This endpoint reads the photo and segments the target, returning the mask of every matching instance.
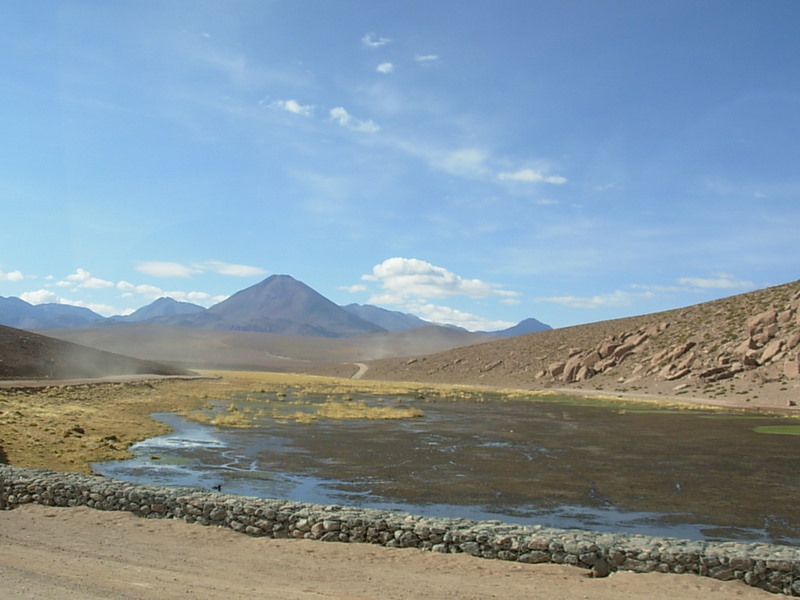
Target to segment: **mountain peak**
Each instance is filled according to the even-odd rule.
[[[246,330],[295,335],[307,335],[325,337],[349,337],[384,331],[381,327],[349,313],[305,284],[288,275],[276,274],[235,294],[192,319],[193,324],[216,329]]]

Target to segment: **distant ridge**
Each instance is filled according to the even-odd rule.
[[[106,323],[163,322],[168,322],[176,316],[182,316],[194,314],[202,312],[206,310],[204,307],[194,304],[186,302],[180,302],[168,297],[162,297],[126,316],[116,316],[108,319]]]
[[[544,331],[552,329],[552,327],[533,318],[529,318],[522,321],[516,325],[503,330],[488,332],[483,333],[490,333],[493,335],[506,338],[511,337]]]
[[[346,311],[362,319],[375,324],[388,331],[402,331],[410,329],[432,325],[432,323],[424,320],[412,314],[396,311],[392,311],[368,304],[364,305],[353,303],[341,307]]]
[[[34,305],[15,297],[0,297],[0,324],[21,329],[66,328],[86,327],[101,322],[104,318],[100,315],[86,308],[63,304],[49,303]]]
[[[400,332],[422,327],[436,326],[467,332],[464,328],[433,323],[411,314],[370,305],[351,304],[344,306],[337,305],[308,286],[288,275],[272,275],[263,281],[238,292],[227,299],[207,309],[201,306],[167,297],[161,297],[128,315],[117,315],[106,318],[86,308],[63,304],[48,304],[32,305],[18,298],[0,298],[0,324],[30,330],[79,329],[109,325],[141,323],[172,325],[195,328],[256,332],[331,338],[354,337],[382,332]],[[472,332],[481,335],[508,337],[543,330],[550,327],[534,319],[526,319],[514,327],[495,332]]]

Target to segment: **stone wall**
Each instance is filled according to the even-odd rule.
[[[614,534],[506,524],[498,521],[428,518],[396,512],[322,505],[212,493],[198,488],[175,488],[136,484],[97,476],[29,469],[0,465],[0,509],[9,510],[27,502],[50,506],[86,506],[101,510],[128,511],[145,518],[173,518],[192,523],[227,527],[249,535],[277,538],[306,538],[324,541],[372,543],[390,547],[414,547],[442,553],[466,553],[479,557],[530,563],[552,563],[573,565],[587,569],[595,576],[604,576],[614,571],[693,573],[723,580],[737,580],[773,592],[800,597],[800,548],[758,543],[706,542],[623,534]]]

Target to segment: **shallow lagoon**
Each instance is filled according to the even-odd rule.
[[[635,404],[609,404],[566,398],[540,400],[437,400],[403,397],[402,406],[420,408],[424,417],[395,420],[316,420],[298,423],[261,410],[250,428],[216,427],[167,413],[154,415],[174,428],[170,434],[145,440],[134,446],[135,459],[94,464],[95,472],[127,480],[168,485],[220,486],[224,492],[318,503],[398,509],[419,514],[544,524],[553,527],[635,532],[660,536],[800,544],[800,436],[759,434],[754,428],[797,425],[796,419],[710,411],[658,410]],[[375,405],[397,404],[398,400],[364,396],[354,398]],[[259,407],[259,398],[248,397],[236,406]],[[303,397],[306,407],[325,401],[323,397]],[[211,403],[210,411],[220,413],[228,403]]]

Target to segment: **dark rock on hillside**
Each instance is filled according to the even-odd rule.
[[[351,314],[303,283],[287,275],[273,275],[261,282],[238,292],[227,299],[200,313],[170,320],[174,324],[214,329],[278,333],[293,335],[329,337],[352,337],[385,330],[380,327]]]
[[[48,303],[37,305],[32,305],[17,297],[0,297],[0,324],[23,329],[40,329],[73,328],[89,326],[103,321],[104,317],[86,308],[64,304]]]
[[[342,307],[346,311],[364,320],[372,323],[388,331],[402,331],[431,325],[431,323],[420,318],[412,314],[389,310],[371,305],[361,305],[353,303]]]
[[[116,375],[133,375],[142,374],[165,375],[194,375],[191,371],[160,363],[128,357],[9,327],[0,325],[0,379],[61,379],[94,378]]]

